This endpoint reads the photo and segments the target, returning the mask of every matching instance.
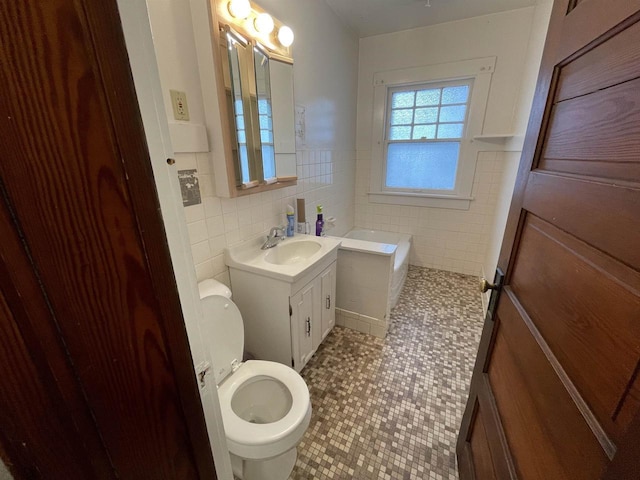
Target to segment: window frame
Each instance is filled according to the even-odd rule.
[[[422,194],[450,194],[455,191],[456,185],[455,178],[453,189],[419,189],[407,187],[390,187],[386,185],[389,144],[396,143],[416,144],[423,143],[459,143],[459,150],[455,174],[456,178],[460,165],[460,160],[463,156],[463,150],[465,146],[464,140],[467,134],[470,105],[473,92],[473,78],[452,80],[436,81],[414,84],[387,87],[387,103],[385,109],[384,153],[383,162],[383,182],[382,189],[386,192],[402,192]],[[436,106],[438,110],[437,122],[426,125],[436,125],[436,138],[428,139],[389,140],[389,132],[391,128],[392,106],[392,98],[394,93],[432,89],[442,89],[456,86],[469,86],[469,93],[465,105],[465,113],[462,121],[452,122],[439,122],[440,109],[444,105],[440,103]],[[437,138],[439,124],[463,124],[463,131],[461,136],[457,138],[447,138],[443,139]],[[422,108],[413,105],[414,115],[417,108]],[[411,127],[416,126],[412,120]],[[457,106],[463,104],[451,104]]]
[[[482,133],[485,112],[493,73],[495,69],[496,57],[486,57],[477,59],[381,72],[374,74],[374,95],[372,125],[372,139],[369,201],[373,203],[425,206],[460,209],[468,209],[472,199],[472,189],[478,152],[480,147],[479,142],[474,142],[473,137]],[[460,150],[454,190],[423,190],[390,188],[386,187],[387,119],[390,114],[389,104],[390,90],[405,87],[410,90],[426,84],[441,84],[459,81],[471,81],[472,85],[469,99],[463,136],[460,140]]]

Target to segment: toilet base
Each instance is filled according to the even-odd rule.
[[[243,459],[233,454],[230,454],[234,476],[241,480],[287,480],[293,469],[297,458],[297,448],[292,448],[283,454],[269,459],[261,460],[251,460]]]

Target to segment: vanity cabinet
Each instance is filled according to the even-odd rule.
[[[311,282],[290,298],[291,314],[293,366],[298,372],[305,365],[331,330],[335,324],[335,308],[334,303],[336,287],[336,262],[334,262]]]
[[[243,316],[245,333],[245,351],[257,359],[275,361],[291,366],[299,372],[309,360],[335,324],[336,261],[338,253],[334,252],[328,258],[316,265],[300,279],[292,283],[262,276],[258,274],[230,267],[231,284],[233,299]]]

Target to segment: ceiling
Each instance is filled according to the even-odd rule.
[[[537,0],[324,0],[345,23],[360,37],[364,37],[404,30],[483,15],[535,5]]]

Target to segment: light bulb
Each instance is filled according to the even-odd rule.
[[[228,9],[230,14],[234,17],[240,19],[244,19],[248,17],[251,12],[251,5],[249,0],[230,0],[228,4]]]
[[[268,35],[273,31],[274,27],[274,22],[272,17],[267,13],[261,13],[254,19],[254,25],[257,31],[262,34]]]
[[[291,28],[287,26],[281,26],[278,32],[278,39],[281,44],[285,47],[289,47],[293,43],[294,39],[294,34]]]

